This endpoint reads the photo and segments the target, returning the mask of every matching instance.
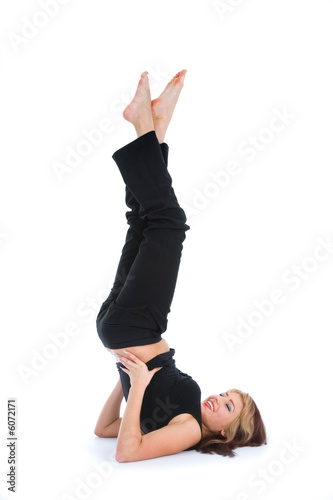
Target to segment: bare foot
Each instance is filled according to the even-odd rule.
[[[132,100],[123,112],[123,118],[133,124],[137,132],[138,137],[151,130],[154,130],[154,125],[151,107],[151,98],[147,71],[142,73],[134,98]]]
[[[151,102],[151,108],[154,126],[157,137],[161,144],[164,140],[165,134],[173,114],[174,109],[178,100],[180,92],[184,84],[184,80],[187,70],[182,70],[175,75],[170,81],[160,96]]]

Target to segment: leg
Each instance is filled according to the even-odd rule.
[[[125,197],[126,205],[132,210],[125,213],[125,215],[129,226],[126,237],[125,244],[122,250],[121,256],[116,273],[115,280],[110,293],[103,305],[105,306],[109,304],[111,300],[116,299],[120,292],[126,280],[131,280],[132,276],[129,275],[130,269],[138,252],[140,244],[143,239],[143,232],[146,228],[148,224],[147,219],[141,218],[139,214],[140,206],[130,189],[126,185],[125,190]],[[161,143],[160,147],[165,165],[168,166],[168,158],[169,146],[165,143]]]
[[[116,348],[148,344],[158,342],[167,326],[167,319],[174,293],[182,251],[182,244],[185,238],[185,231],[189,229],[184,211],[179,205],[172,186],[172,180],[165,164],[155,131],[150,131],[116,152],[113,157],[128,188],[140,205],[139,216],[146,221],[147,226],[143,231],[143,238],[138,246],[138,251],[130,270],[131,279],[126,280],[116,298],[107,309],[103,322],[98,329],[102,341],[107,347]]]
[[[125,109],[123,114],[125,119],[133,122],[138,136],[149,131],[155,127],[164,161],[167,167],[169,146],[163,140],[179,95],[181,89],[183,85],[183,76],[185,76],[186,69],[176,75],[167,85],[160,97],[151,102],[150,97],[150,92],[147,77],[147,71],[142,74],[136,93],[132,101]],[[147,225],[147,221],[141,218],[139,214],[140,205],[126,185],[126,204],[131,210],[126,213],[127,222],[130,226],[126,236],[126,240],[117,270],[115,280],[111,292],[102,306],[104,308],[113,299],[117,297],[126,279],[130,279],[129,270],[136,256],[141,242],[143,238],[142,234]]]
[[[180,228],[184,231],[190,228],[185,224],[186,219],[184,211],[180,208],[171,186],[171,177],[167,171],[168,145],[162,142],[181,89],[186,70],[176,75],[159,98],[151,104],[147,72],[143,73],[133,100],[124,111],[123,116],[134,125],[139,138],[112,155],[120,170],[126,185],[126,202],[132,212],[126,212],[129,228],[113,287],[109,296],[102,306],[97,318],[97,328],[102,341],[107,347],[116,348],[115,342],[122,342],[122,346],[136,345],[142,345],[159,341],[158,336],[152,337],[156,332],[166,331],[166,316],[169,311],[175,287],[184,235],[180,236]],[[145,282],[152,284],[156,275],[162,278],[159,289],[154,286],[147,286],[144,294],[142,286]],[[141,172],[136,180],[127,169],[126,163],[133,167],[141,167]],[[148,202],[150,194],[151,200],[161,197],[162,203],[157,203],[154,211]],[[149,262],[161,262],[170,265],[162,269],[156,268]],[[117,338],[111,342],[111,337],[115,332],[115,328],[109,328],[112,323],[118,327]],[[141,338],[129,338],[136,328],[140,330]],[[138,155],[141,147],[141,154],[146,155],[147,170]],[[153,242],[158,230],[165,230],[155,241],[155,251]],[[173,237],[174,229],[178,229],[179,242]],[[124,343],[125,337],[118,336],[123,330],[127,335],[126,345]],[[138,308],[135,303],[141,293],[141,301]],[[102,332],[104,319],[108,325]],[[154,162],[157,167],[157,171],[151,170]],[[172,230],[168,238],[165,229]],[[154,295],[155,307],[151,299]],[[154,129],[155,123],[159,138]],[[169,200],[164,204],[166,195]],[[159,172],[157,164],[161,165]],[[154,316],[151,315],[154,307]]]

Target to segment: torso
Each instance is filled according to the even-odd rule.
[[[138,346],[134,346],[126,348],[120,349],[115,349],[105,348],[109,351],[113,353],[125,356],[123,352],[124,349],[138,357],[142,362],[147,363],[149,360],[158,355],[169,351],[170,349],[168,344],[166,340],[162,339],[160,342],[153,344]]]
[[[164,338],[159,342],[154,344],[124,348],[136,356],[145,363],[154,357],[165,352],[169,352],[170,348],[166,340]],[[167,425],[179,424],[188,421],[194,421],[197,423],[196,419],[190,414],[186,413],[178,415],[171,420]],[[109,351],[120,355],[124,355],[123,349],[115,349],[105,348]],[[201,439],[201,431],[198,425],[198,439]],[[141,429],[141,434],[144,435],[145,434]]]

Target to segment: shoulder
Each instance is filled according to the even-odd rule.
[[[174,392],[178,394],[181,399],[190,400],[201,398],[201,391],[200,387],[196,381],[190,376],[182,373],[182,378],[174,388]]]
[[[182,425],[184,430],[185,428],[190,432],[193,428],[193,436],[196,435],[198,439],[197,438],[197,443],[201,438],[201,428],[197,420],[192,414],[188,413],[182,413],[173,418],[167,425],[168,426],[178,425]]]

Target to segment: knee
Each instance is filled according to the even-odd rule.
[[[190,227],[187,223],[187,218],[185,212],[182,207],[178,206],[175,210],[174,223],[175,221],[175,228],[181,230],[185,233],[186,231],[190,229]]]
[[[186,214],[183,208],[181,207],[179,207],[179,208],[181,219],[184,225],[184,228],[186,225],[186,228],[185,230],[191,229],[189,228],[191,227],[186,224],[187,220]]]
[[[181,207],[177,204],[177,206],[173,207],[170,211],[168,215],[169,215],[169,219],[172,223],[173,227],[177,228],[178,229],[183,229],[181,230],[186,231],[191,228],[190,227],[187,223],[186,225],[187,219],[186,214],[183,208]]]

